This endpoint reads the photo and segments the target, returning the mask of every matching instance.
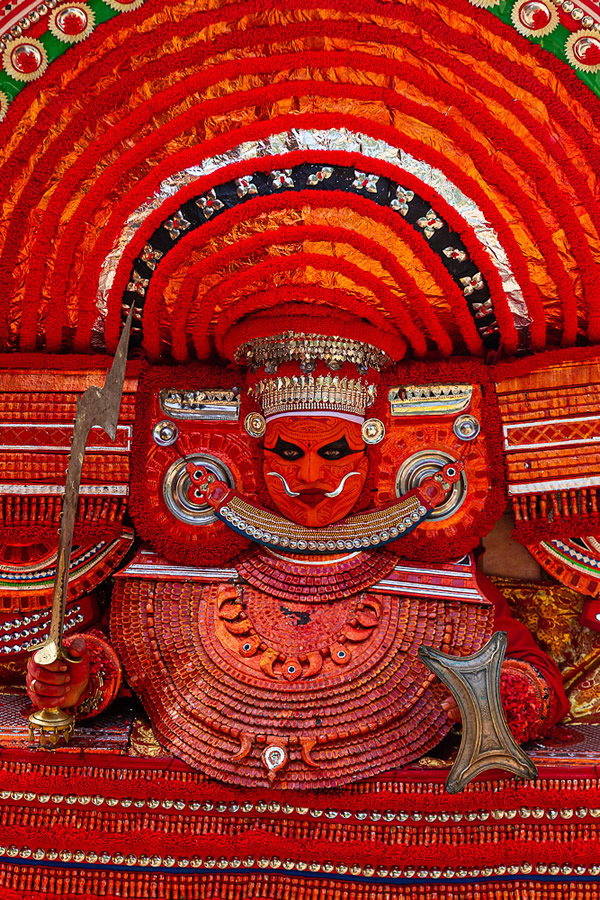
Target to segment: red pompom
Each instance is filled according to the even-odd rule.
[[[540,737],[545,733],[546,725],[550,718],[551,699],[548,685],[535,669],[526,662],[515,660],[507,660],[503,665],[500,682],[500,690],[503,708],[509,726],[514,737],[520,744]]]

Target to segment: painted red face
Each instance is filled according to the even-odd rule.
[[[308,527],[323,527],[346,517],[359,497],[367,476],[368,464],[360,424],[348,422],[336,416],[314,417],[299,415],[278,419],[268,424],[265,434],[263,471],[270,496],[280,512],[289,520]]]

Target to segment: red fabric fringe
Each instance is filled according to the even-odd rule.
[[[540,370],[548,369],[552,366],[559,367],[571,363],[575,366],[587,364],[600,366],[600,348],[595,346],[564,349],[557,349],[525,357],[521,359],[499,363],[490,368],[490,375],[496,383],[509,379],[524,377]],[[546,517],[516,522],[513,532],[514,539],[525,545],[535,544],[542,540],[561,539],[596,534],[600,532],[600,515],[596,514],[585,515],[581,514],[576,516],[550,519]]]
[[[447,776],[447,771],[409,772],[388,773],[387,783],[395,781],[401,790],[395,791],[364,782],[348,790],[310,791],[282,791],[274,787],[268,791],[268,800],[325,810],[330,809],[423,812],[467,812],[482,809],[512,810],[524,806],[558,809],[581,805],[587,808],[600,808],[600,784],[590,768],[584,780],[579,767],[575,777],[571,768],[563,769],[554,777],[530,783],[517,783],[502,771],[494,774],[503,781],[492,781],[487,777],[476,780],[460,794],[450,794],[440,789]],[[17,753],[18,761],[4,759],[0,764],[0,790],[64,794],[99,794],[104,797],[174,799],[222,802],[257,801],[256,792],[211,781],[171,758],[136,760],[119,757],[117,769],[113,754],[110,766],[78,764],[71,754],[48,750],[43,762],[39,762],[39,750],[34,761],[24,761],[23,751]]]
[[[411,866],[464,867],[487,865],[492,866],[539,862],[578,865],[597,863],[597,844],[593,841],[584,839],[536,841],[533,835],[524,839],[506,837],[499,843],[486,842],[482,861],[482,845],[461,843],[453,845],[427,844],[408,846],[342,839],[337,843],[316,839],[299,840],[272,835],[259,827],[233,835],[214,834],[209,836],[160,834],[147,830],[110,835],[99,832],[90,833],[56,824],[51,829],[15,827],[10,837],[16,846],[49,849],[71,848],[88,852],[116,852],[152,855],[236,857],[252,856],[256,858],[277,856],[311,862],[348,863],[359,859],[362,865]]]
[[[546,517],[540,517],[539,519],[517,522],[512,530],[512,536],[515,540],[524,545],[532,545],[544,540],[548,541],[556,539],[566,540],[570,538],[590,536],[600,534],[600,515],[591,515],[586,517],[577,516],[561,519],[550,520]]]
[[[438,868],[464,866],[490,865],[550,862],[586,865],[597,862],[597,847],[594,841],[576,838],[564,842],[553,836],[551,823],[545,831],[546,840],[538,841],[539,827],[516,814],[513,836],[504,836],[502,842],[435,844],[423,841],[410,846],[363,840],[345,840],[342,828],[339,842],[333,843],[318,838],[296,839],[271,834],[268,820],[278,814],[267,813],[264,819],[254,811],[251,827],[234,835],[213,833],[209,835],[166,834],[145,828],[110,835],[102,831],[86,832],[59,822],[51,827],[11,826],[10,842],[18,846],[89,851],[183,856],[268,856],[334,863],[360,860],[363,865],[432,866],[432,846]],[[597,780],[557,781],[518,785],[513,781],[473,783],[465,792],[453,795],[431,789],[431,784],[421,781],[414,792],[409,777],[402,791],[376,790],[360,794],[355,790],[311,793],[271,790],[266,800],[322,810],[341,809],[355,811],[458,812],[469,812],[534,808],[549,809],[600,808],[600,788]],[[47,765],[3,762],[0,766],[0,789],[27,792],[97,795],[129,799],[148,798],[242,803],[247,799],[256,802],[256,791],[233,790],[224,785],[203,782],[200,776],[184,772],[163,774],[155,768],[137,769],[132,761],[115,769],[81,768],[71,762],[67,767],[56,763],[56,754]],[[465,822],[462,829],[475,829],[479,826]]]
[[[0,543],[7,544],[29,544],[39,541],[50,542],[56,546],[58,542],[57,536],[59,528],[59,524],[55,522],[39,522],[31,525],[0,526]],[[124,525],[120,522],[103,525],[84,525],[76,524],[74,530],[74,543],[84,544],[99,541],[110,541],[121,535]]]

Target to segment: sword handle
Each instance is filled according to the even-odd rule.
[[[33,658],[36,664],[44,666],[49,665],[59,660],[69,663],[77,663],[81,658],[73,656],[63,645],[59,646],[55,640],[50,639],[34,651]]]

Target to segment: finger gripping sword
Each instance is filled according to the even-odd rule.
[[[101,427],[111,440],[115,440],[126,368],[129,339],[134,309],[132,305],[121,336],[111,368],[106,377],[104,387],[91,386],[78,399],[64,493],[53,595],[49,637],[34,653],[34,661],[40,665],[49,665],[58,660],[73,662],[77,661],[63,645],[64,620],[68,589],[70,562],[74,529],[78,508],[79,492],[86,445],[92,427]],[[57,707],[36,710],[29,718],[29,739],[33,740],[37,729],[41,745],[47,741],[55,745],[61,736],[67,742],[73,730],[74,716]]]

